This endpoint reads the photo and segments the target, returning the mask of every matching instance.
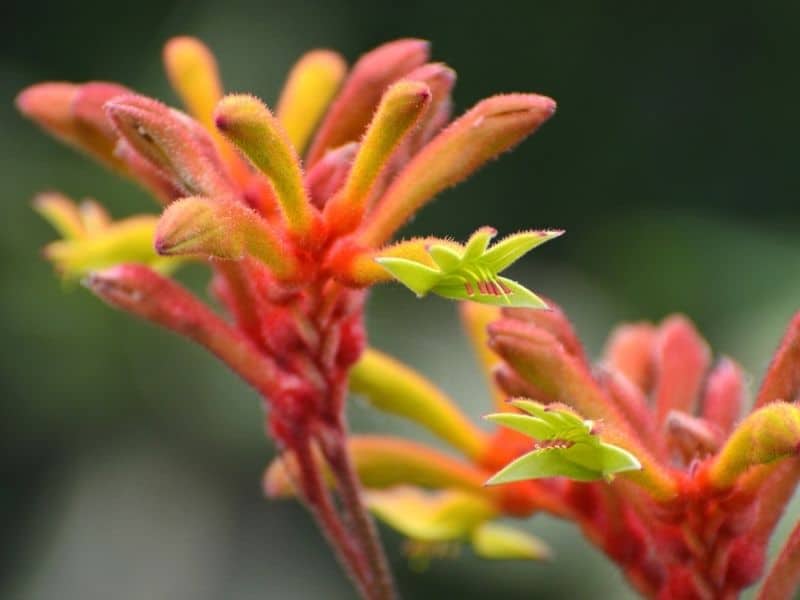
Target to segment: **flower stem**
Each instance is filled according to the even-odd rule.
[[[375,589],[379,600],[395,600],[397,596],[388,562],[373,521],[366,509],[359,479],[348,452],[346,442],[347,438],[345,425],[340,422],[337,427],[321,440],[323,452],[334,475],[343,509],[350,520],[354,531],[370,563]]]
[[[366,558],[354,545],[351,537],[336,511],[328,490],[319,471],[319,463],[314,460],[309,439],[300,443],[295,450],[300,473],[300,486],[303,500],[351,579],[364,599],[377,600],[382,597],[372,590],[372,583]]]

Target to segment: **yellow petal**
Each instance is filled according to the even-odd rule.
[[[318,123],[324,114],[338,89],[346,73],[347,67],[345,60],[337,53],[327,50],[316,50],[306,53],[293,67],[281,94],[277,107],[276,114],[286,130],[288,136],[299,153],[303,151]]]
[[[168,78],[173,88],[179,96],[191,115],[210,130],[214,129],[212,119],[213,110],[223,95],[223,91],[215,58],[209,49],[199,40],[193,37],[181,36],[173,38],[165,45],[163,57]]]
[[[387,355],[371,348],[366,350],[351,372],[350,385],[353,392],[364,395],[372,405],[381,410],[407,418],[423,426],[470,458],[476,459],[482,455],[487,443],[487,436],[472,423],[449,397],[418,373]]]
[[[366,504],[377,517],[409,538],[426,541],[442,541],[465,539],[475,527],[496,515],[496,510],[488,500],[478,495],[456,490],[447,490],[428,492],[409,486],[401,486],[381,491],[370,491],[365,494]]]
[[[421,444],[399,438],[384,436],[359,435],[348,438],[348,448],[362,484],[369,489],[381,489],[402,484],[408,484],[437,489],[446,488],[460,489],[492,499],[496,497],[494,492],[489,490],[483,485],[487,477],[487,472],[455,458]],[[297,464],[292,454],[284,454],[270,464],[264,475],[263,487],[268,497],[290,497],[295,494],[292,483],[297,477]],[[321,461],[321,456],[317,453],[316,458]]]
[[[538,538],[521,530],[496,523],[490,522],[481,525],[473,530],[471,537],[472,546],[476,555],[489,559],[515,559],[546,560],[552,558],[552,553],[547,544]]]
[[[65,279],[78,279],[90,272],[123,263],[136,263],[148,265],[160,270],[169,270],[181,263],[181,259],[160,257],[155,251],[153,242],[158,216],[143,215],[116,222],[95,235],[81,239],[67,240],[54,242],[45,247],[44,254],[50,260]]]
[[[33,208],[66,240],[80,239],[86,237],[86,230],[79,209],[73,201],[60,193],[50,192],[40,194],[33,200]]]

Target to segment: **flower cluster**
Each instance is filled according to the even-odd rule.
[[[510,306],[540,306],[542,301],[526,288],[499,275],[512,261],[561,232],[531,231],[511,236],[489,248],[492,229],[480,229],[465,246],[446,239],[420,238],[394,243],[390,239],[409,218],[442,190],[455,184],[535,131],[555,111],[552,99],[530,93],[489,97],[450,123],[455,73],[443,63],[429,62],[429,45],[422,40],[404,39],[385,44],[362,56],[349,71],[341,56],[331,51],[311,51],[294,66],[273,112],[252,95],[224,95],[214,56],[198,40],[184,37],[171,40],[164,50],[165,71],[189,114],[113,83],[43,83],[28,88],[17,97],[18,109],[50,133],[142,185],[164,206],[163,214],[131,217],[115,223],[93,200],[77,204],[54,192],[38,197],[36,207],[64,237],[48,246],[45,253],[64,277],[78,279],[107,303],[170,329],[208,348],[264,397],[270,433],[297,464],[296,486],[364,598],[392,598],[392,583],[347,450],[343,409],[350,370],[365,346],[363,319],[365,289],[395,278],[417,292]],[[226,320],[167,275],[184,261],[206,261],[212,271],[211,290],[231,318]],[[326,485],[316,456],[322,457],[336,486],[337,503]]]
[[[411,547],[436,553],[437,544],[470,542],[478,555],[494,558],[537,558],[548,555],[546,546],[538,539],[497,522],[500,517],[527,517],[541,511],[577,523],[586,538],[619,565],[632,585],[646,597],[704,599],[737,597],[741,590],[757,581],[764,573],[766,545],[800,479],[800,369],[800,313],[793,319],[760,387],[752,410],[742,418],[746,389],[742,370],[731,360],[723,357],[711,368],[711,352],[689,321],[680,316],[669,317],[658,326],[642,323],[621,326],[610,335],[603,360],[593,368],[567,318],[554,304],[546,311],[463,304],[462,318],[492,387],[498,412],[489,418],[503,426],[490,434],[476,428],[443,392],[417,374],[376,350],[367,351],[352,373],[352,387],[378,408],[417,422],[462,454],[460,458],[418,443],[381,436],[352,437],[349,444],[375,514],[416,542]],[[789,599],[800,582],[800,527],[799,523],[763,583],[759,599]],[[277,462],[266,471],[265,488],[273,496],[293,493],[285,462]],[[608,447],[607,453],[588,450]]]

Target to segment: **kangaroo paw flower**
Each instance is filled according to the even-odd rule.
[[[489,242],[496,232],[490,228],[482,228],[475,233],[464,246],[437,243],[428,245],[427,251],[433,262],[431,266],[405,258],[380,256],[374,259],[396,279],[420,297],[430,292],[455,300],[470,300],[485,304],[540,308],[545,308],[546,304],[532,292],[514,281],[498,274],[533,248],[564,233],[560,231],[534,231],[515,234],[507,237],[490,248]]]

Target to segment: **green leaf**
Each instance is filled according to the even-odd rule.
[[[436,270],[414,261],[405,258],[387,257],[383,257],[374,259],[395,277],[399,281],[420,297],[425,295],[437,284],[440,279],[440,274]]]
[[[546,450],[535,450],[524,455],[512,462],[487,481],[486,485],[494,485],[532,479],[562,476],[579,481],[593,481],[603,478],[596,471],[585,468],[571,461],[561,453],[552,449]]]
[[[516,399],[510,404],[528,414],[501,413],[490,415],[486,418],[535,439],[532,451],[516,459],[492,477],[486,485],[492,485],[536,478],[562,476],[579,481],[610,480],[615,474],[643,468],[637,458],[627,450],[603,441],[595,432],[595,424],[589,420],[583,420],[569,408],[558,405],[544,405],[527,399]]]
[[[632,470],[636,470],[641,469],[641,465],[634,455],[628,451],[620,447],[601,441],[600,446],[603,458],[603,470],[607,473],[617,473]]]
[[[483,259],[492,270],[499,272],[504,270],[534,248],[564,233],[560,230],[544,230],[542,231],[525,231],[508,236],[496,244],[484,254]]]
[[[556,429],[550,424],[542,419],[514,413],[499,413],[488,415],[486,419],[514,430],[533,438],[540,439],[549,439],[550,436],[556,433]]]
[[[490,248],[489,243],[496,233],[493,228],[485,227],[475,232],[465,245],[439,243],[430,245],[426,250],[432,261],[432,265],[407,258],[377,256],[376,261],[396,279],[421,297],[431,292],[446,298],[456,300],[469,300],[490,305],[536,308],[546,308],[545,302],[535,294],[517,282],[498,274],[536,246],[560,235],[561,231],[522,232],[508,237]]]
[[[447,246],[435,244],[428,249],[430,255],[439,268],[443,271],[451,271],[456,269],[461,260],[461,257],[459,253],[453,249]]]

